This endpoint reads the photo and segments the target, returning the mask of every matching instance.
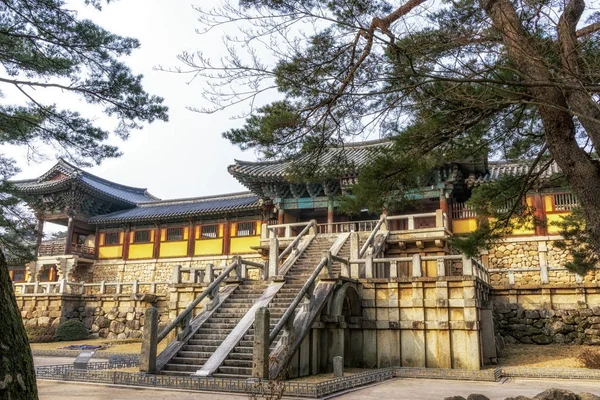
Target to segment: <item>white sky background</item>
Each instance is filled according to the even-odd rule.
[[[85,169],[91,173],[122,184],[148,188],[149,192],[162,199],[168,199],[219,194],[247,190],[227,172],[227,166],[233,163],[235,159],[255,160],[254,152],[243,152],[221,137],[221,133],[233,127],[240,127],[244,120],[231,118],[242,110],[226,110],[212,115],[200,114],[187,110],[186,106],[202,107],[206,105],[200,95],[200,82],[188,83],[190,76],[152,70],[156,66],[182,66],[175,57],[184,50],[192,51],[200,49],[218,58],[224,50],[221,39],[223,32],[216,31],[200,36],[194,30],[199,27],[191,0],[120,0],[104,6],[100,13],[92,7],[82,7],[83,1],[73,0],[71,5],[79,10],[81,18],[89,18],[111,32],[140,39],[141,47],[130,56],[123,59],[135,73],[144,75],[143,85],[150,94],[162,95],[169,110],[169,122],[155,122],[141,130],[133,131],[127,142],[114,139],[110,143],[117,143],[124,155],[119,158],[105,160],[101,165]],[[56,161],[56,155],[49,151],[44,151],[49,159],[40,163],[27,162],[27,150],[23,148],[11,148],[6,153],[16,159],[22,172],[13,179],[35,178],[48,170]],[[63,98],[53,98],[60,108],[67,108],[70,103],[75,109],[92,114],[103,126],[105,117],[99,109],[89,107],[63,94]],[[217,0],[202,0],[201,7],[208,7]],[[263,98],[265,102],[275,99]]]

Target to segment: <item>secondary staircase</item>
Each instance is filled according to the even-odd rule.
[[[326,236],[317,236],[296,262],[285,275],[286,282],[269,305],[271,329],[272,330],[283,315],[310,276],[321,259],[325,256],[338,237]],[[245,379],[252,375],[252,358],[254,338],[254,325],[247,332],[243,338],[229,355],[223,364],[213,376]],[[350,254],[350,244],[347,240],[337,256],[348,258]],[[332,272],[339,275],[341,267],[340,263],[333,263]],[[275,347],[282,333],[282,331],[271,344],[271,349]],[[296,309],[302,308],[302,302]]]
[[[168,375],[190,376],[200,369],[219,347],[263,293],[268,286],[268,282],[258,281],[244,281],[207,320],[172,359],[166,364],[160,373]],[[310,276],[321,259],[325,256],[338,237],[320,235],[315,238],[285,274],[285,283],[270,302],[269,307],[271,319],[271,330],[276,325]],[[245,334],[213,375],[217,377],[246,378],[251,376],[252,370],[252,357],[254,338],[254,325]],[[345,258],[349,258],[350,248],[348,240],[337,255]],[[340,263],[334,263],[332,268],[333,274],[340,274]],[[281,334],[272,342],[271,349],[275,346]],[[297,309],[303,306],[301,302]]]
[[[242,318],[267,287],[267,283],[259,281],[244,281],[222,304],[173,358],[166,364],[161,373],[168,375],[179,375],[188,376],[195,373],[217,349],[226,337]],[[250,349],[250,360],[252,354]]]

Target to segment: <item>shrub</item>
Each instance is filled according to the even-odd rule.
[[[39,343],[52,342],[56,339],[54,337],[55,335],[55,328],[51,326],[30,326],[26,325],[25,328],[28,339],[30,343]]]
[[[87,339],[88,335],[88,330],[82,322],[75,320],[68,320],[61,324],[56,330],[55,336],[55,340],[60,341],[70,341]]]
[[[583,349],[580,353],[578,357],[578,361],[582,363],[585,368],[596,369],[600,368],[600,351],[588,349]]]

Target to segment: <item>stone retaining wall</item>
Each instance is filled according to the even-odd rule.
[[[148,297],[143,300],[136,300],[130,295],[105,295],[91,296],[69,295],[17,295],[16,297],[23,321],[26,326],[47,326],[56,327],[61,323],[67,320],[81,320],[93,336],[111,339],[141,338],[143,333],[144,313],[150,302],[156,305],[160,313],[160,323],[166,325],[169,321],[169,315],[167,307],[167,299],[165,295]]]
[[[540,344],[560,343],[596,345],[600,345],[600,306],[578,309],[543,309],[535,310],[525,309],[518,304],[512,304],[494,303],[494,311],[495,329],[502,335],[507,343]]]

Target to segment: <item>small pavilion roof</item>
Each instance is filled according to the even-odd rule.
[[[92,217],[87,221],[93,224],[99,224],[133,222],[154,221],[164,219],[186,218],[207,215],[221,215],[225,213],[257,210],[261,209],[263,203],[258,196],[250,192],[235,193],[202,197],[182,199],[153,201],[140,204],[135,208]]]
[[[526,175],[529,171],[530,166],[532,165],[531,161],[512,162],[502,161],[489,161],[486,173],[480,175],[474,179],[472,177],[467,179],[470,183],[477,185],[498,180],[505,176],[519,176]],[[547,180],[558,176],[563,173],[555,161],[552,161],[548,168],[539,174],[538,179],[543,180]],[[545,164],[541,163],[534,168],[534,173],[538,173]]]
[[[90,192],[132,206],[151,201],[155,201],[159,199],[152,195],[144,188],[140,188],[132,187],[120,184],[101,178],[83,170],[69,163],[63,159],[60,159],[57,164],[44,174],[37,178],[33,179],[13,181],[11,183],[20,191],[27,194],[45,194],[63,190],[70,188],[74,184],[81,185]]]

